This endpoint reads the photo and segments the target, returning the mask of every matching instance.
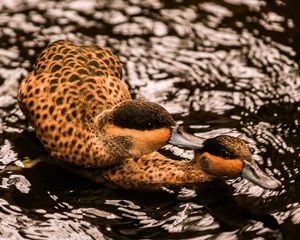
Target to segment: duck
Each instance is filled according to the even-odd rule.
[[[199,139],[183,131],[168,112],[158,104],[149,101],[132,99],[128,88],[122,78],[120,59],[108,49],[96,45],[80,46],[66,40],[60,40],[51,44],[41,52],[34,63],[33,70],[23,79],[19,85],[17,98],[20,108],[34,129],[37,136],[53,158],[72,164],[88,168],[112,166],[119,163],[123,159],[131,157],[137,158],[150,153],[160,148],[169,142],[186,147],[196,147]]]
[[[37,136],[45,148],[58,163],[99,183],[108,182],[122,188],[155,189],[165,186],[179,186],[195,184],[208,181],[221,176],[235,176],[242,173],[244,177],[264,188],[276,189],[279,185],[279,181],[269,176],[259,169],[253,160],[248,147],[241,139],[223,135],[205,140],[188,133],[179,126],[168,111],[157,103],[144,100],[132,99],[128,87],[122,79],[122,70],[119,58],[108,49],[95,45],[78,45],[68,40],[59,40],[46,47],[37,57],[32,70],[19,84],[17,98],[20,109],[34,129]],[[167,144],[171,144],[180,147],[194,149],[196,155],[192,161],[184,160],[180,161],[168,158],[157,151]]]
[[[205,140],[200,148],[194,150],[194,159],[174,160],[156,151],[138,158],[131,158],[125,159],[119,164],[115,166],[107,168],[97,168],[90,170],[79,168],[71,168],[67,166],[62,166],[75,173],[92,180],[97,183],[105,183],[117,188],[128,189],[151,190],[158,190],[163,188],[176,189],[176,187],[196,187],[200,184],[206,182],[210,182],[219,178],[233,178],[241,176],[253,183],[265,189],[276,189],[281,186],[280,181],[262,171],[254,160],[250,150],[245,141],[237,137],[226,135],[220,135]]]

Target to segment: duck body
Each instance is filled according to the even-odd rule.
[[[49,45],[38,57],[34,65],[34,70],[19,85],[18,100],[20,107],[34,128],[37,135],[45,147],[53,157],[75,165],[90,167],[102,167],[114,165],[123,158],[131,156],[136,157],[149,153],[163,146],[169,138],[171,134],[170,126],[175,125],[175,121],[163,108],[156,104],[144,101],[132,100],[127,86],[121,79],[121,67],[118,58],[108,49],[102,48],[96,45],[92,46],[78,46],[69,41],[62,40]],[[147,124],[159,126],[153,127],[148,128]]]
[[[163,186],[183,186],[197,184],[208,181],[220,176],[236,176],[245,171],[245,175],[252,181],[266,188],[278,188],[279,183],[262,173],[254,163],[247,145],[240,139],[227,136],[221,136],[204,141],[186,133],[179,127],[168,112],[157,104],[141,100],[132,100],[130,93],[125,83],[121,79],[121,66],[118,58],[107,49],[96,45],[90,46],[80,46],[64,39],[53,43],[43,50],[37,58],[32,71],[19,85],[18,96],[18,102],[21,109],[34,128],[37,135],[45,147],[56,160],[69,169],[100,183],[107,182],[123,188],[157,189]],[[178,146],[196,149],[194,161],[185,160],[177,161],[166,157],[156,151],[169,142]]]

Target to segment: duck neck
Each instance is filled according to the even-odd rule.
[[[89,141],[90,145],[90,157],[94,161],[88,165],[91,167],[103,167],[112,166],[119,163],[123,159],[129,156],[129,151],[132,145],[131,140],[123,136],[113,136],[107,131],[106,127],[111,121],[111,114],[112,110],[105,110],[97,116],[94,120],[94,124],[91,130],[91,137]]]

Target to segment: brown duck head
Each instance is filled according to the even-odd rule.
[[[245,178],[254,183],[264,188],[271,189],[275,189],[282,185],[278,180],[268,175],[260,169],[253,159],[249,148],[244,141],[238,138],[225,135],[221,135],[213,138],[207,139],[203,142],[203,148],[196,151],[195,158],[196,161],[204,172],[210,175],[217,176],[227,176],[232,177],[237,176],[240,174]]]
[[[196,149],[202,147],[203,140],[185,132],[178,126],[170,114],[161,106],[155,103],[139,100],[129,100],[122,102],[111,109],[103,112],[97,117],[96,122],[99,135],[104,136],[108,139],[115,145],[124,146],[119,148],[123,152],[118,154],[121,157],[131,157],[138,158],[157,150],[166,144],[170,143],[178,146]]]

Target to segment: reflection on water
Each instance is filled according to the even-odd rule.
[[[35,54],[54,40],[67,38],[79,43],[95,43],[112,48],[120,57],[124,68],[124,78],[130,86],[133,96],[148,99],[164,106],[173,114],[175,118],[193,133],[206,137],[224,133],[242,137],[253,147],[256,160],[270,174],[281,180],[284,186],[278,191],[264,190],[240,178],[200,185],[196,192],[185,188],[176,193],[166,189],[159,192],[145,192],[117,190],[94,184],[56,167],[43,164],[25,171],[10,173],[1,173],[0,210],[0,236],[5,239],[193,239],[252,239],[256,236],[261,239],[298,239],[300,223],[299,146],[300,92],[298,33],[300,20],[294,10],[300,5],[294,1],[239,1],[235,0],[213,1],[123,1],[119,0],[111,1],[82,0],[64,1],[5,0],[0,2],[0,151],[1,169],[10,164],[21,164],[25,157],[33,159],[46,154],[15,104],[17,83],[31,70]],[[174,147],[166,147],[165,153],[191,157],[189,153]]]

